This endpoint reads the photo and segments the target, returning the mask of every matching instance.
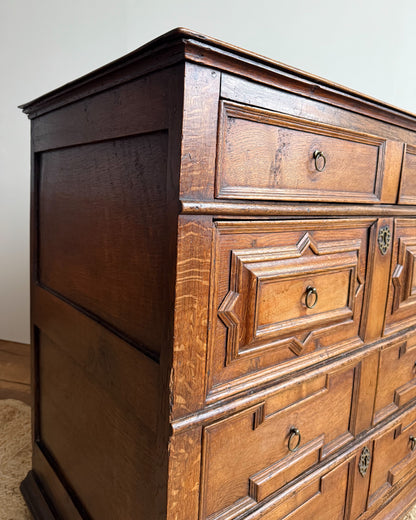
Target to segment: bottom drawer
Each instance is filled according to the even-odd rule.
[[[352,441],[359,422],[354,404],[358,398],[353,391],[359,387],[358,380],[366,381],[364,376],[366,363],[354,362],[331,368],[285,385],[259,403],[206,426],[203,434],[201,508],[200,519],[218,520],[238,518],[240,514],[260,505],[279,493],[283,493],[288,484],[324,462],[328,457]]]
[[[384,499],[385,495],[404,478],[410,476],[416,469],[416,409],[412,409],[403,415],[399,423],[395,422],[394,426],[384,430],[383,434],[374,440],[373,447],[373,460],[371,472],[371,477],[368,501],[368,507],[374,506],[378,502]]]
[[[244,516],[244,520],[334,520],[343,520],[345,516],[345,509],[347,490],[349,463],[345,462],[339,466],[321,475],[308,480],[308,482],[303,481],[294,486],[278,497],[249,514]],[[226,515],[222,515],[220,520],[226,520],[234,517]]]

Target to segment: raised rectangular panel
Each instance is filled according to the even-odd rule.
[[[395,340],[383,346],[379,354],[378,380],[376,394],[374,409],[374,416],[373,421],[375,425],[407,403],[416,398],[416,338],[414,335],[403,339]]]
[[[38,279],[40,284],[125,337],[153,356],[157,357],[165,341],[167,324],[164,309],[167,289],[166,272],[163,265],[167,252],[164,230],[166,225],[166,181],[168,133],[162,131],[43,152],[37,156],[37,178],[39,192],[38,233]],[[142,202],[146,192],[146,203]]]
[[[385,333],[391,333],[411,326],[416,323],[416,219],[409,218],[407,219],[396,219],[395,223],[389,291],[387,306],[385,329]]]
[[[380,200],[387,139],[376,136],[316,122],[296,117],[223,101],[221,105],[221,113],[217,169],[216,194],[217,198],[270,199],[368,202],[373,203]],[[318,151],[323,155],[314,157]]]
[[[412,409],[406,414],[402,418],[399,424],[396,424],[375,440],[373,448],[373,457],[368,502],[368,506],[374,506],[377,502],[382,501],[384,496],[397,484],[405,477],[410,475],[415,472],[416,466],[416,454],[415,445],[412,440],[416,435],[416,410]]]
[[[322,461],[354,438],[355,404],[356,397],[353,391],[360,387],[356,372],[360,365],[350,365],[346,367],[333,369],[292,385],[268,397],[265,401],[206,427],[203,434],[201,519],[211,519],[234,518],[250,507],[267,499],[281,489],[289,482]]]
[[[406,145],[403,163],[401,181],[399,199],[399,203],[406,204],[416,205],[416,146]]]
[[[327,354],[341,346],[362,344],[359,329],[365,280],[368,229],[372,221],[359,220],[248,222],[220,222],[216,223],[215,248],[215,275],[212,298],[213,326],[211,332],[208,388],[209,398],[222,391],[222,385],[231,381],[238,386],[238,378],[254,377],[255,373],[271,368],[282,371],[290,369],[290,365],[311,362],[325,348]],[[233,388],[228,384],[225,391],[230,392]]]
[[[86,321],[84,327],[72,333],[75,340],[64,339],[54,340],[41,330],[37,330],[35,347],[38,370],[36,392],[39,397],[36,420],[36,449],[40,449],[52,468],[59,468],[58,475],[68,494],[73,498],[82,518],[114,519],[120,515],[124,518],[145,518],[153,505],[155,494],[157,460],[157,397],[148,391],[157,376],[157,365],[138,350],[118,338],[100,334],[97,340],[94,323]],[[149,400],[152,411],[142,411],[140,403],[145,398]],[[104,495],[112,495],[112,501],[105,503],[100,499]],[[89,337],[89,344],[82,338],[76,340],[83,333]],[[143,361],[150,366],[144,375]],[[122,373],[124,377],[115,378],[114,373]],[[135,380],[140,375],[140,384]],[[142,468],[138,474],[137,467]]]

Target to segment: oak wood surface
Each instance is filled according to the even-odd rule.
[[[297,383],[281,393],[271,396],[261,404],[206,427],[204,431],[203,464],[203,473],[204,489],[202,497],[203,505],[203,517],[207,517],[244,499],[250,499],[260,502],[311,467],[316,464],[351,440],[354,435],[349,426],[355,424],[352,416],[358,409],[352,410],[354,400],[352,394],[354,375],[354,366],[349,366],[341,371],[324,373],[310,380],[305,381],[301,387]],[[290,452],[299,440],[301,448],[297,452]],[[292,428],[298,428],[300,437],[294,434],[291,440]]]
[[[375,202],[379,200],[386,152],[386,141],[382,138],[368,134],[351,132],[347,129],[313,122],[307,120],[234,104],[224,103],[221,107],[221,123],[219,139],[216,197],[223,198],[318,200],[362,202]],[[313,157],[316,152],[321,154],[320,158]]]
[[[416,394],[416,338],[411,336],[405,340],[402,338],[385,345],[380,351],[379,356],[378,380],[376,397],[374,405],[374,423],[379,422],[402,406],[415,398]]]
[[[413,154],[416,144],[416,119],[409,114],[329,82],[180,28],[96,72],[23,106],[32,121],[32,332],[33,470],[23,486],[36,518],[155,520],[335,520],[397,520],[413,496],[416,393],[414,389],[415,203]]]
[[[392,249],[392,257],[390,283],[387,304],[385,327],[385,333],[404,328],[415,324],[416,294],[416,271],[415,267],[416,257],[416,219],[396,219],[394,229],[394,241]]]
[[[312,363],[332,350],[344,351],[363,344],[358,332],[365,284],[365,271],[368,228],[372,220],[302,221],[291,220],[270,222],[217,222],[215,238],[215,268],[212,286],[213,323],[210,335],[208,395],[213,400],[233,392],[232,387],[248,387],[256,384],[255,372],[270,369],[281,374]],[[306,293],[309,286],[317,288],[318,298],[315,308],[308,309],[306,305]]]
[[[141,349],[157,359],[166,340],[166,271],[163,266],[167,246],[164,234],[166,222],[166,184],[167,132],[159,132],[45,152],[39,158],[39,239],[38,280],[41,285],[94,316],[102,323],[118,331]],[[73,202],[80,190],[83,194],[84,206],[79,202],[75,209]],[[146,206],[142,199],[146,193]]]

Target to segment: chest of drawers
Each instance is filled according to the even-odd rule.
[[[90,520],[368,520],[398,519],[416,498],[416,117],[316,77],[179,28],[111,64],[23,106],[32,124],[32,277],[33,467],[21,489],[36,519]]]

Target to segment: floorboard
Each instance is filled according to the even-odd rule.
[[[2,340],[0,340],[0,399],[8,399],[6,398],[18,399],[30,404],[30,345]]]

